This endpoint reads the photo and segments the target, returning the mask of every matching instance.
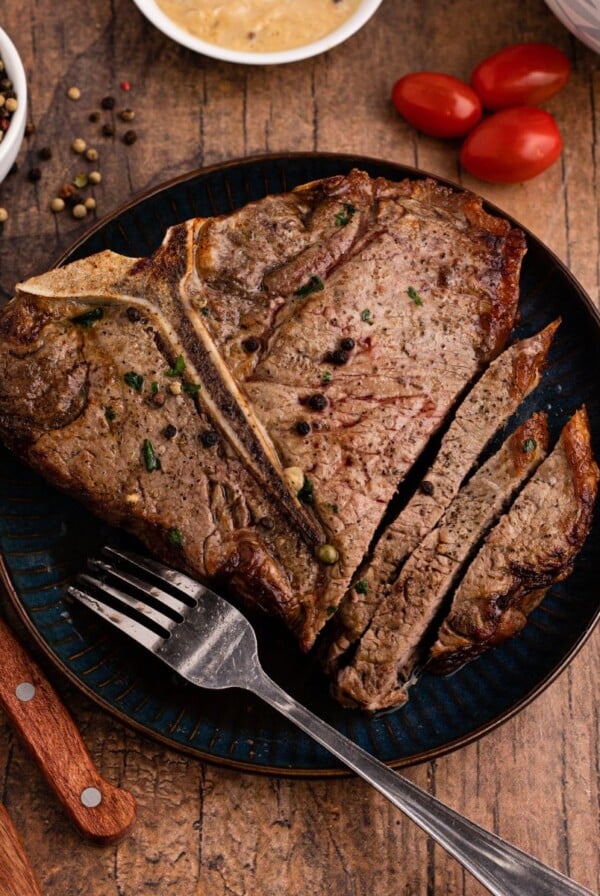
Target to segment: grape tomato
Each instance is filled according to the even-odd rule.
[[[449,75],[431,72],[416,72],[403,77],[394,84],[392,91],[392,100],[397,110],[403,118],[420,131],[432,137],[445,138],[459,138],[468,133],[480,119],[482,114],[481,102],[473,89],[467,84],[459,79]]]
[[[493,110],[522,105],[537,105],[547,100],[563,88],[567,82],[570,74],[570,62],[563,52],[552,46],[541,43],[522,43],[509,46],[491,55],[477,66],[471,75],[471,84],[486,109]]]

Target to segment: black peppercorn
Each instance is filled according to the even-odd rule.
[[[34,183],[40,180],[42,176],[41,170],[38,168],[33,168],[28,171],[27,177],[30,182]]]
[[[88,120],[92,123],[97,123],[100,119],[100,113],[96,111],[89,113]]]
[[[328,403],[328,401],[325,395],[321,393],[316,393],[309,398],[308,403],[311,409],[316,411],[320,411],[324,410]]]
[[[168,439],[174,438],[177,434],[177,427],[172,424],[168,424],[164,430],[164,436]]]
[[[272,530],[275,525],[274,521],[269,517],[265,516],[260,519],[258,523],[262,528],[268,531]]]
[[[128,146],[132,145],[136,142],[137,138],[137,133],[133,130],[129,130],[125,132],[122,138],[123,143]]]
[[[102,135],[106,137],[110,137],[114,136],[115,132],[114,127],[110,124],[104,124],[101,129]]]
[[[218,434],[213,430],[208,430],[200,435],[200,441],[203,446],[207,448],[212,447],[218,442]]]
[[[345,365],[348,362],[349,358],[348,352],[342,349],[336,349],[331,355],[331,361],[335,364],[339,366]]]
[[[423,480],[420,486],[421,492],[431,497],[434,493],[434,487],[433,483],[427,480]]]
[[[243,340],[242,345],[244,349],[247,353],[254,353],[259,349],[260,345],[259,341],[254,337],[249,337]]]
[[[140,312],[136,307],[131,306],[126,309],[126,314],[129,321],[134,323],[139,322],[142,316]]]
[[[115,105],[115,98],[111,96],[107,96],[102,99],[100,104],[102,109],[108,110],[112,110]]]
[[[51,159],[53,154],[52,153],[52,149],[47,146],[40,149],[38,153],[40,160],[47,161]]]
[[[345,351],[349,352],[355,348],[355,340],[349,337],[345,337],[347,338],[342,339],[340,345],[341,343],[341,348]]]
[[[301,436],[305,436],[309,434],[311,430],[311,425],[306,421],[302,420],[297,422],[296,427],[296,432]]]

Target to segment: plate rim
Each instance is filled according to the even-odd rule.
[[[11,605],[41,655],[73,685],[109,714],[127,726],[175,751],[217,766],[255,774],[287,778],[313,778],[352,777],[352,772],[345,768],[294,768],[260,765],[212,754],[170,739],[120,710],[80,679],[54,651],[35,625],[19,595],[3,556],[0,551],[0,578]],[[421,169],[380,158],[359,154],[310,151],[259,154],[218,162],[174,177],[138,193],[106,215],[74,240],[60,255],[50,269],[63,265],[85,243],[114,219],[152,197],[199,177],[234,168],[294,160],[339,160],[347,165],[352,162],[359,166],[384,166],[397,169],[402,178],[432,178],[443,185],[462,192],[474,192],[453,181]],[[432,761],[473,743],[507,722],[531,704],[561,675],[587,642],[600,621],[600,601],[591,619],[560,662],[517,702],[492,719],[469,732],[441,745],[411,756],[388,760],[385,764],[396,769],[408,768]],[[487,210],[504,218],[523,231],[527,238],[543,250],[569,282],[600,335],[600,310],[593,303],[586,291],[562,260],[526,227],[495,204],[480,196]]]

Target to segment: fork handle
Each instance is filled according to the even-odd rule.
[[[530,896],[595,896],[590,891],[462,816],[404,778],[347,738],[293,699],[265,674],[257,674],[257,678],[248,686],[251,690],[319,743],[370,784],[412,820],[477,878],[495,896],[513,896],[520,893]]]
[[[136,818],[136,805],[133,796],[125,790],[115,787],[103,779],[95,767],[76,725],[62,701],[43,673],[5,623],[0,618],[0,703],[20,737],[38,764],[44,776],[71,820],[83,836],[101,844],[115,843],[129,832]]]

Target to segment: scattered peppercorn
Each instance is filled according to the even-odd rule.
[[[78,203],[72,207],[72,216],[77,219],[81,219],[87,216],[87,209],[84,203]]]
[[[81,92],[79,88],[75,86],[70,86],[67,91],[67,97],[72,100],[75,101],[79,100],[81,96]]]
[[[88,148],[85,153],[85,158],[89,161],[97,161],[99,157],[98,149],[92,148]]]
[[[426,495],[431,496],[434,494],[434,487],[433,483],[427,480],[423,480],[420,486],[421,492]]]
[[[349,361],[349,356],[347,351],[343,349],[336,349],[331,355],[331,362],[339,366],[343,366]]]
[[[355,340],[349,337],[345,337],[347,338],[342,339],[340,344],[342,349],[347,352],[352,351],[355,347]]]
[[[260,345],[259,341],[254,337],[248,337],[242,341],[242,346],[247,353],[254,353],[259,349]]]
[[[339,560],[339,553],[333,545],[325,544],[318,547],[316,553],[317,559],[321,562],[327,565],[333,565]]]
[[[120,84],[120,88],[125,92],[127,92],[131,89],[131,85],[129,81],[122,81]]]
[[[72,142],[71,147],[72,151],[77,154],[82,154],[85,150],[87,146],[86,142],[81,138],[75,138]]]
[[[38,157],[43,161],[47,161],[51,159],[53,155],[51,147],[46,146],[41,148],[38,153]]]
[[[140,321],[142,316],[140,312],[137,308],[133,306],[129,306],[126,311],[126,315],[130,322],[134,323]]]
[[[114,136],[115,132],[115,128],[110,124],[107,123],[102,126],[101,132],[104,137],[110,137]]]
[[[258,522],[259,526],[264,529],[268,531],[272,530],[275,525],[274,521],[269,517],[264,516]]]
[[[177,434],[177,427],[170,423],[164,428],[164,436],[169,440],[174,438]]]
[[[96,185],[100,183],[102,179],[100,172],[96,171],[91,171],[88,176],[88,184]]]
[[[84,204],[85,208],[89,211],[92,211],[96,209],[96,201],[94,197],[87,197],[85,200]]]
[[[111,96],[105,96],[101,101],[100,105],[102,109],[107,110],[112,110],[116,103],[115,98]]]
[[[300,436],[304,436],[308,435],[311,431],[311,425],[306,421],[302,420],[297,422],[296,427],[296,431]]]
[[[317,411],[321,411],[325,409],[328,403],[328,401],[325,395],[321,393],[316,393],[311,395],[308,401],[308,403],[311,409]]]
[[[75,191],[70,195],[65,197],[65,203],[68,208],[72,210],[76,205],[84,203],[84,199],[82,195]]]
[[[129,130],[125,132],[122,138],[122,142],[126,145],[132,145],[136,142],[137,138],[137,133],[133,130]]]
[[[2,224],[7,221],[9,216],[8,213],[7,209],[3,207],[0,207],[0,224]]]
[[[84,173],[79,173],[74,176],[73,181],[74,186],[78,189],[84,189],[88,184],[88,176]]]
[[[27,139],[35,133],[35,126],[32,122],[28,122],[25,127],[25,129],[24,134]]]
[[[31,183],[35,183],[39,181],[42,176],[42,171],[38,168],[31,168],[27,174],[27,178]]]
[[[127,108],[120,111],[119,114],[120,119],[125,122],[129,122],[133,121],[135,117],[135,112],[131,109]]]
[[[219,438],[217,433],[213,430],[207,430],[200,435],[200,441],[203,447],[210,448],[217,444]]]
[[[73,185],[69,183],[63,183],[59,189],[58,194],[59,197],[65,200],[71,197],[75,194],[75,189]]]
[[[17,99],[13,97],[9,97],[5,103],[5,110],[11,114],[16,111],[18,107],[18,103]]]
[[[100,113],[96,111],[89,113],[88,120],[92,123],[97,123],[100,119]]]

